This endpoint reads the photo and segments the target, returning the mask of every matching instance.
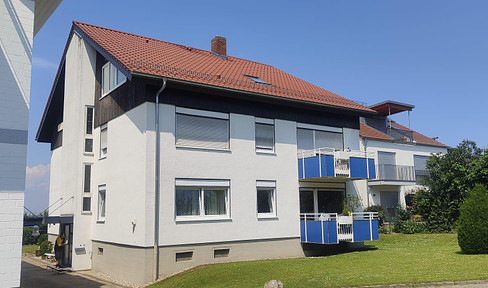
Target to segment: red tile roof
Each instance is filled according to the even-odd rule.
[[[387,140],[393,140],[393,138],[365,124],[360,124],[360,132],[359,130],[360,137],[371,138]]]
[[[424,135],[419,133],[391,120],[391,125],[395,128],[401,129],[409,131],[413,131],[413,137],[417,144],[422,144],[426,145],[439,146],[446,147],[448,146],[444,144]]]
[[[413,132],[413,137],[417,144],[444,147],[448,146],[444,144],[417,132],[395,122],[391,121],[392,127]],[[393,141],[393,138],[388,135],[383,133],[380,131],[365,124],[361,124],[359,133],[360,137],[376,139]]]
[[[257,93],[295,100],[367,112],[375,112],[370,109],[291,75],[272,66],[231,56],[224,59],[214,55],[209,51],[172,43],[92,25],[78,22],[73,22],[75,28],[91,40],[97,46],[109,55],[130,73],[140,73],[167,77],[167,78],[181,80],[242,91]],[[272,85],[258,84],[243,75],[257,76]]]

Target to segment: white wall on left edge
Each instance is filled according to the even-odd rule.
[[[34,1],[13,1],[0,1],[0,138],[0,208],[0,259],[0,287],[16,287],[20,285],[22,227],[23,215],[27,143],[28,116],[30,93],[31,68],[34,10]]]

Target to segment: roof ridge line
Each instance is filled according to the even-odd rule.
[[[84,25],[98,28],[128,35],[137,37],[142,39],[151,40],[167,44],[172,45],[186,49],[194,49],[199,51],[197,52],[205,52],[210,54],[213,53],[209,50],[199,48],[191,46],[175,43],[151,37],[144,36],[124,31],[114,29],[92,24],[82,22],[78,21],[73,21],[73,24],[81,28],[80,25]],[[272,65],[263,63],[234,56],[228,55],[226,56],[229,58],[245,61],[252,62],[258,64],[272,67],[278,69]]]

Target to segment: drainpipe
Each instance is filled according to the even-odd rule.
[[[154,216],[155,214],[154,223],[154,253],[153,278],[155,282],[158,279],[159,271],[159,221],[160,199],[160,139],[160,128],[159,124],[160,120],[159,113],[159,97],[160,95],[166,87],[167,80],[164,76],[163,83],[160,89],[157,91],[155,101],[155,126],[156,138],[155,169],[155,195]]]

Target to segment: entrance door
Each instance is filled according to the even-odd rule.
[[[398,193],[397,191],[382,191],[380,195],[380,199],[381,205],[385,210],[386,211],[388,216],[394,217],[395,215],[396,208],[398,205],[399,200]]]
[[[300,189],[300,213],[341,213],[344,199],[345,195],[345,190],[334,190],[317,188],[311,189]]]
[[[60,229],[60,234],[64,232],[65,236],[65,240],[67,244],[67,245],[64,246],[63,252],[62,265],[66,267],[71,267],[72,263],[72,254],[73,236],[72,225],[74,224],[61,224]]]

